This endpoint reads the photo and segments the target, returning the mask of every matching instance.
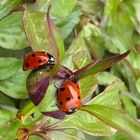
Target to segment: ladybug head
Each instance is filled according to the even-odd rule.
[[[54,65],[55,64],[55,60],[53,56],[48,53],[47,54],[49,58],[48,60],[48,64],[50,64]]]
[[[69,111],[65,112],[67,114],[72,114],[77,111],[77,107],[71,107]]]

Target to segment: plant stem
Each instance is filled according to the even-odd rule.
[[[31,101],[27,101],[23,107],[19,110],[17,114],[17,118],[23,121],[27,119],[32,113],[34,113],[37,108],[36,107]]]

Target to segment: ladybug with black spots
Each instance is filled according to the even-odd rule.
[[[31,70],[32,69],[40,67],[38,66],[49,65],[54,65],[55,61],[54,63],[54,57],[48,53],[47,53],[40,51],[33,51],[35,52],[31,52],[25,56],[22,69],[23,69],[23,71]]]
[[[81,102],[81,92],[79,88],[78,83],[70,81],[71,80],[67,80],[63,82],[60,87],[57,91],[57,105],[59,109],[63,112],[65,112],[67,114],[71,114],[75,112],[80,108]]]

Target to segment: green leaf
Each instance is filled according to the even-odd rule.
[[[136,87],[139,93],[140,93],[140,78],[138,78],[136,82]]]
[[[129,138],[123,134],[121,133],[117,133],[119,132],[115,133],[114,135],[107,137],[101,138],[101,140],[130,140],[130,138]]]
[[[80,85],[80,89],[82,94],[82,98],[83,100],[86,96],[87,97],[91,96],[96,89],[98,85],[98,81],[97,80],[96,75],[90,75],[84,78],[79,81]]]
[[[82,10],[86,12],[96,16],[99,17],[103,14],[103,6],[104,6],[102,2],[103,1],[95,0],[88,0],[84,1],[79,1],[79,2],[81,6]]]
[[[49,86],[46,93],[44,98],[43,98],[41,102],[38,106],[38,109],[42,112],[46,112],[58,110],[57,106],[56,105],[56,87],[53,85],[55,85],[54,81],[52,81]]]
[[[10,123],[5,125],[2,127],[0,127],[0,133],[1,131],[0,135],[0,139],[3,139],[4,137],[4,140],[11,140],[9,139],[14,140],[16,138],[17,132],[20,126],[20,122],[21,121],[17,120],[14,122],[10,122]]]
[[[81,111],[79,110],[74,114],[72,115],[62,122],[59,123],[61,124],[55,125],[62,129],[64,128],[80,130],[81,131],[91,135],[102,136],[112,135],[115,131],[114,129],[108,126],[96,118],[92,115],[86,112]],[[115,109],[121,109],[121,104],[119,94],[119,90],[125,90],[125,87],[123,83],[122,82],[118,82],[116,81],[105,89],[102,93],[94,98],[89,102],[86,104],[91,104],[89,105],[96,104],[103,105],[108,107],[112,107]]]
[[[41,12],[47,12],[48,6],[48,5],[52,5],[52,12],[51,12],[53,16],[59,17],[63,17],[68,15],[72,10],[76,4],[78,2],[75,0],[68,1],[66,0],[61,0],[57,1],[55,0],[51,0],[47,2],[45,1],[47,0],[37,0],[36,3],[35,7],[36,9],[37,10]],[[59,13],[58,11],[59,8]]]
[[[4,17],[10,13],[14,8],[20,4],[21,4],[22,0],[11,0],[13,1],[9,0],[1,0],[0,3],[0,19],[4,18]]]
[[[14,98],[18,98],[17,99],[21,98],[23,99],[28,97],[26,89],[26,79],[29,73],[30,72],[21,72],[21,68],[17,73],[7,79],[6,79],[2,81],[0,81],[0,91],[1,91],[7,95]]]
[[[124,109],[124,111],[128,113],[130,115],[135,118],[137,117],[137,114],[136,107],[130,99],[132,99],[123,94],[120,94],[120,97],[123,105],[122,105]],[[120,93],[121,93],[121,92],[120,91]],[[122,91],[122,93],[123,93],[123,92]]]
[[[30,135],[29,140],[41,140],[43,139],[38,136],[31,136]]]
[[[48,42],[47,38],[48,38],[46,29],[45,27],[47,26],[43,25],[44,19],[44,15],[43,13],[35,12],[31,12],[27,10],[24,13],[23,21],[25,29],[26,34],[30,44],[34,51],[41,50],[47,50]]]
[[[63,65],[67,67],[72,70],[74,69],[74,65],[79,68],[80,68],[88,63],[89,63],[91,58],[90,57],[89,51],[85,43],[85,41],[83,37],[83,35],[84,37],[83,32],[81,32],[78,37],[74,40],[67,51],[66,50],[65,56],[62,62],[62,66]],[[80,56],[83,55],[82,57]]]
[[[72,140],[81,140],[81,139],[75,136],[70,135],[63,132],[58,131],[60,132],[56,131],[54,132],[49,132],[48,134],[51,138],[59,140],[63,140],[67,139]]]
[[[7,58],[1,57],[0,60],[0,80],[3,80],[8,78],[16,73],[21,66],[20,63],[21,65],[21,61],[15,58]]]
[[[6,123],[7,122],[15,118],[16,117],[16,113],[14,112],[9,111],[5,110],[1,110],[0,108],[0,121],[1,119],[0,123],[0,127]]]
[[[15,106],[13,101],[8,97],[1,93],[0,94],[0,104],[10,106]]]
[[[1,19],[0,26],[0,46],[7,49],[17,50],[20,49],[27,47],[28,43],[27,45],[27,40],[25,36],[24,29],[23,31],[22,19],[22,15],[24,14],[20,13],[16,12],[17,13],[13,13],[8,16],[2,20]]]
[[[77,139],[83,140],[87,140],[89,138],[86,138],[86,136],[87,134],[84,133],[80,131],[73,129],[67,129],[69,130],[64,130],[63,132],[69,135],[71,135],[77,137]],[[91,136],[92,138],[94,137],[92,136]],[[89,136],[90,135],[88,135],[88,136]]]
[[[140,99],[131,93],[129,92],[123,91],[121,91],[119,92],[127,96],[128,97],[138,105],[140,104]],[[135,112],[135,110],[131,111],[134,112]],[[131,114],[131,113],[130,112],[130,114]]]
[[[134,69],[138,69],[140,72],[140,67],[139,66],[140,62],[140,58],[139,53],[134,50],[133,49],[130,55],[127,60],[128,60],[128,61],[130,64]]]
[[[91,100],[88,104],[99,104],[115,108],[116,109],[121,109],[122,107],[121,108],[120,94],[119,96],[120,90],[128,91],[127,90],[127,89],[122,81],[115,81],[110,85],[106,87],[108,88],[105,88],[105,90],[97,96]]]
[[[94,59],[95,58],[101,60],[101,58],[102,58],[104,54],[104,51],[105,47],[104,49],[105,44],[103,36],[101,31],[102,31],[99,27],[90,23],[86,23],[88,24],[83,28],[83,35],[85,39],[85,42],[88,47],[88,48],[90,51],[90,53]]]
[[[26,34],[32,48],[35,51],[39,50],[46,51],[51,54],[55,57],[56,64],[60,63],[59,62],[59,59],[63,59],[62,58],[64,54],[64,47],[63,40],[61,36],[57,30],[56,30],[54,25],[51,20],[49,16],[49,12],[48,10],[48,14],[46,14],[39,12],[31,11],[27,9],[24,14],[23,22],[24,24]],[[59,54],[60,52],[60,56],[58,56]],[[58,51],[59,48],[59,53]]]
[[[50,4],[54,5],[53,6],[52,12],[54,16],[60,17],[67,16],[72,10],[76,4],[78,2],[75,0],[68,1],[66,0],[60,0],[56,2],[55,0],[51,0]],[[59,8],[59,13],[58,11]]]
[[[105,7],[104,12],[106,16],[112,17],[117,11],[118,6],[120,2],[119,0],[106,0],[105,5]]]
[[[57,18],[56,20],[56,24],[58,28],[59,28],[62,35],[65,40],[71,32],[72,30],[76,25],[79,21],[80,19],[80,10],[77,6],[77,8],[73,10],[70,14],[66,16],[61,18]]]
[[[36,107],[31,101],[27,101],[20,109],[17,114],[17,116],[20,120],[21,118],[23,122],[25,123],[27,123],[23,121],[26,120],[32,113],[36,111]]]
[[[122,81],[117,77],[108,72],[100,72],[98,73],[97,74],[97,79],[100,85],[109,85],[113,83],[115,81]]]
[[[130,93],[131,91],[136,97],[138,94],[138,90],[137,92],[136,85],[134,83],[136,82],[136,78],[134,73],[135,72],[131,70],[134,69],[124,61],[125,62],[119,63],[116,65],[112,67],[111,72],[119,77],[121,77],[127,79],[127,81],[126,81],[129,86]]]
[[[88,55],[87,54],[87,50],[81,50],[76,53],[77,52],[75,52],[72,57],[72,62],[74,63],[75,67],[78,67],[80,69],[81,68],[90,62],[90,59]]]
[[[115,109],[111,107],[104,106],[102,105],[95,104],[93,105],[86,105],[81,107],[81,110],[85,111],[93,115],[94,116],[95,116],[100,120],[106,123],[112,127],[118,130],[128,136],[130,137],[128,138],[134,139],[138,139],[136,140],[140,139],[140,134],[139,136],[140,128],[140,124],[134,119],[123,112],[119,110]]]

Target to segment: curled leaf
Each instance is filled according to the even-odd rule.
[[[44,96],[49,85],[49,81],[50,79],[48,71],[45,70],[47,69],[39,69],[36,71],[32,71],[28,77],[27,80],[27,90],[30,98],[35,105],[38,105],[40,103]]]

